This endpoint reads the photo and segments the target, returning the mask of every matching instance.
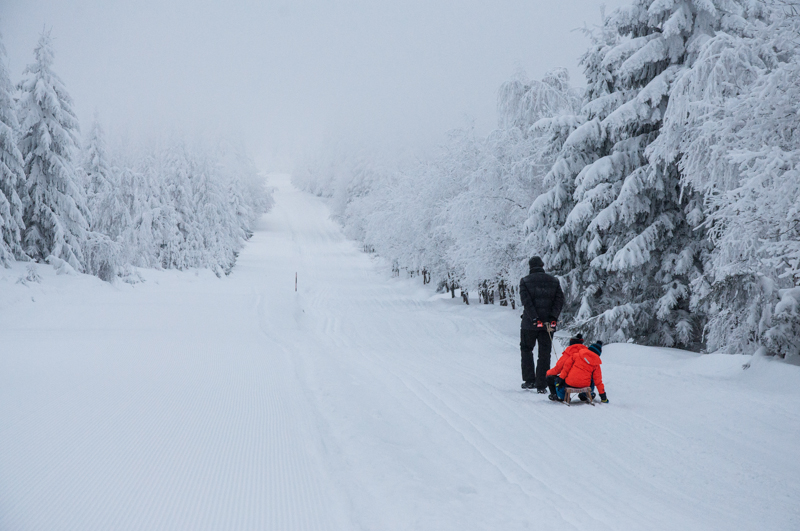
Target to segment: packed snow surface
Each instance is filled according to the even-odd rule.
[[[800,529],[800,458],[800,367],[760,358],[742,370],[749,358],[609,344],[601,358],[610,404],[565,406],[519,388],[518,311],[494,306],[465,305],[422,286],[418,279],[393,279],[382,264],[345,239],[320,200],[292,188],[287,177],[279,177],[275,209],[264,218],[229,277],[218,279],[209,272],[143,271],[144,283],[109,285],[89,276],[57,275],[51,266],[32,266],[42,280],[31,280],[25,263],[0,271],[0,530],[118,529],[427,530]]]

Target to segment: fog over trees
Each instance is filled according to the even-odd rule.
[[[703,0],[669,1],[637,0],[604,16],[601,26],[591,30],[592,44],[580,61],[588,83],[584,90],[572,87],[566,70],[557,69],[536,81],[517,76],[498,90],[498,128],[484,137],[467,128],[453,132],[436,155],[402,165],[352,150],[327,153],[307,160],[295,174],[295,182],[306,190],[329,198],[333,211],[349,235],[394,264],[396,272],[417,275],[455,293],[455,286],[480,295],[480,301],[508,303],[530,255],[542,255],[547,269],[559,276],[568,299],[563,321],[606,341],[634,341],[655,345],[784,356],[800,351],[800,194],[798,133],[800,4],[793,0]]]

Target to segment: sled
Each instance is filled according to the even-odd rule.
[[[588,403],[593,406],[595,405],[593,401],[592,392],[591,387],[577,388],[566,387],[565,390],[564,402],[567,406],[571,406],[571,394],[585,393],[588,399]]]

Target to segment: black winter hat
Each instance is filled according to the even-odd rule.
[[[569,346],[571,346],[577,344],[582,344],[585,342],[581,333],[579,333],[574,337],[570,338],[569,342]]]
[[[599,341],[589,346],[588,348],[599,356],[602,354],[602,350],[603,342]]]
[[[529,260],[529,264],[530,268],[543,268],[544,264],[543,260],[538,256],[534,256]]]

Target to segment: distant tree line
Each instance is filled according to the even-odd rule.
[[[127,274],[130,266],[165,268],[209,268],[219,275],[229,272],[243,243],[250,237],[254,220],[271,206],[272,199],[251,160],[240,151],[225,145],[193,149],[186,142],[173,142],[140,154],[128,153],[112,158],[100,125],[96,119],[83,142],[71,97],[59,77],[52,71],[53,53],[49,32],[43,33],[34,52],[34,62],[26,67],[21,82],[12,86],[6,65],[5,50],[0,42],[0,235],[0,263],[7,266],[13,261],[49,262],[64,271],[86,272],[107,280]]]
[[[499,128],[482,139],[469,130],[454,132],[438,156],[407,165],[382,163],[362,154],[343,153],[310,161],[294,179],[307,190],[331,198],[332,209],[349,234],[402,269],[427,271],[432,281],[455,295],[453,286],[507,294],[526,272],[526,259],[535,253],[542,256],[548,269],[560,277],[568,301],[564,315],[571,326],[599,339],[719,351],[797,356],[800,351],[800,63],[800,3],[796,0],[637,0],[603,18],[602,26],[588,32],[593,44],[580,60],[589,85],[580,91],[571,87],[565,70],[554,70],[539,82],[518,78],[501,86],[498,99]]]

